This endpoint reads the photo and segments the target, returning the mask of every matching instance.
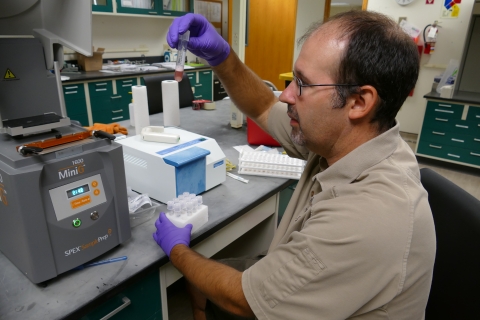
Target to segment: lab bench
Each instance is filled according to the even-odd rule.
[[[84,126],[90,126],[94,123],[111,123],[129,119],[129,110],[128,106],[132,99],[131,91],[131,87],[135,85],[144,85],[143,77],[163,73],[171,73],[173,76],[173,70],[164,69],[157,71],[125,72],[116,74],[106,73],[97,71],[83,72],[80,74],[69,74],[70,79],[62,82],[63,91],[65,100],[67,115],[70,119],[79,121]],[[189,75],[190,82],[196,99],[212,100],[213,96],[213,71],[207,66],[190,69],[186,69],[185,73]]]
[[[168,319],[167,298],[166,288],[177,280],[181,276],[152,238],[155,229],[154,222],[160,211],[164,211],[167,207],[162,203],[157,211],[150,219],[133,227],[131,239],[94,260],[95,261],[127,255],[128,260],[77,270],[72,270],[46,282],[43,286],[32,283],[0,252],[0,320],[56,319],[98,319],[114,312],[119,311],[110,319]],[[277,222],[281,192],[295,181],[286,179],[255,176],[248,176],[248,184],[229,178],[222,184],[202,194],[204,202],[208,207],[209,219],[206,225],[192,235],[191,247],[206,257],[210,257],[229,246],[242,249],[235,252],[238,256],[257,253],[269,247]],[[216,139],[228,159],[238,165],[238,153],[232,146],[247,144],[246,128],[234,129],[230,127],[230,106],[228,101],[217,101],[215,110],[193,110],[189,108],[180,109],[181,128]],[[163,113],[150,116],[150,125],[163,125]],[[118,122],[128,128],[130,136],[135,133],[128,120]]]
[[[452,98],[442,98],[436,91],[432,91],[424,96],[427,100],[426,110],[418,138],[416,150],[416,155],[472,167],[480,168],[480,93],[466,92],[457,91]]]

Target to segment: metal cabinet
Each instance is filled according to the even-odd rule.
[[[89,126],[87,107],[87,101],[86,103],[84,84],[82,83],[77,83],[63,86],[63,91],[65,99],[67,115],[71,120],[75,120],[80,122],[82,126]]]
[[[114,0],[91,0],[92,4],[92,11],[101,12],[113,12],[113,8],[112,1]]]
[[[189,78],[193,91],[195,99],[199,99],[212,100],[213,102],[213,74],[212,70],[200,70],[198,71],[190,72],[186,72]]]
[[[154,15],[175,16],[181,16],[189,12],[193,12],[193,0],[116,0],[117,9],[117,13],[134,14]]]
[[[159,272],[155,271],[142,279],[122,292],[101,305],[96,309],[80,319],[82,320],[96,320],[106,318],[113,320],[129,319],[148,320],[162,320]]]
[[[424,119],[418,141],[416,152],[417,155],[474,167],[480,167],[480,106],[468,105],[456,102],[449,102],[428,100]]]
[[[127,89],[121,86],[124,83],[121,81],[134,81],[133,79],[126,79],[128,80],[117,80],[115,81],[109,80],[97,82],[90,82],[88,85],[90,96],[90,101],[93,123],[106,123],[106,124],[129,119],[128,104],[131,98],[128,92],[131,90],[131,83],[127,82]],[[119,82],[121,90],[118,90],[118,86],[115,85],[117,81]]]

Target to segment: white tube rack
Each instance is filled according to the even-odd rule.
[[[239,174],[276,177],[283,178],[294,179],[298,180],[303,172],[305,164],[304,160],[289,157],[288,155],[278,154],[274,154],[263,152],[241,152],[239,158]]]

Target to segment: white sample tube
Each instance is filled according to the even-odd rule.
[[[174,79],[179,82],[182,80],[183,76],[184,66],[187,47],[189,40],[190,32],[188,29],[185,33],[179,36],[178,51],[175,70]]]

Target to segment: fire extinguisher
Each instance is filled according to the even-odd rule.
[[[425,27],[423,31],[424,49],[424,54],[430,54],[434,53],[435,49],[436,41],[436,34],[437,36],[439,26],[437,21],[436,21],[432,24],[430,24]],[[428,34],[426,37],[426,32],[428,28]]]

